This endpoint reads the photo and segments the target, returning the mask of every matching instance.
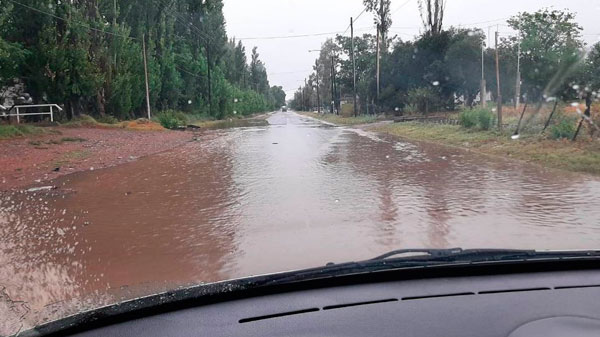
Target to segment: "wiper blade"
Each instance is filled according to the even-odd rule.
[[[600,251],[591,250],[579,251],[542,251],[528,250],[506,249],[472,249],[453,248],[449,249],[407,249],[395,250],[364,262],[407,262],[411,261],[432,262],[478,262],[493,261],[512,260],[560,258],[579,257],[596,257],[600,256]]]
[[[377,257],[370,259],[370,261],[383,260],[394,256],[410,254],[421,253],[420,255],[416,255],[418,257],[429,256],[433,258],[438,257],[444,257],[453,255],[465,251],[461,248],[453,248],[451,249],[403,249],[391,251],[387,253]],[[413,254],[409,257],[416,257]]]

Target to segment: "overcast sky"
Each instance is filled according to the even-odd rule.
[[[266,64],[271,85],[282,85],[290,98],[310,72],[318,53],[308,53],[312,49],[319,49],[322,42],[338,33],[342,33],[348,28],[350,17],[356,17],[363,9],[362,0],[224,0],[228,35],[242,40],[249,54],[253,46],[257,46],[261,58]],[[483,28],[487,35],[488,29],[492,32],[496,30],[496,24],[500,24],[499,30],[502,35],[514,34],[509,28],[502,26],[507,18],[521,11],[535,11],[543,7],[566,8],[577,13],[577,19],[584,29],[584,38],[589,45],[600,40],[600,0],[448,0],[444,23],[444,27],[460,25]],[[417,4],[419,0],[392,0],[393,23],[390,35],[397,35],[404,40],[413,38],[422,27]],[[355,24],[355,34],[374,33],[373,20],[371,13],[364,13]],[[273,38],[307,34],[320,34],[314,36],[290,38]]]

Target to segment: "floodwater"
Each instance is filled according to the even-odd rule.
[[[358,129],[333,127],[292,112],[272,114],[268,125],[206,132],[181,148],[108,169],[72,174],[50,182],[59,188],[49,191],[6,193],[0,195],[0,313],[8,310],[12,318],[24,317],[30,325],[77,310],[117,300],[186,285],[322,265],[327,263],[370,258],[393,249],[423,247],[573,249],[600,248],[600,179],[480,155],[456,149],[399,140]]]

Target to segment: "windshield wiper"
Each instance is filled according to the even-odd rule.
[[[600,251],[593,250],[577,251],[542,251],[528,250],[506,249],[472,249],[453,248],[449,249],[405,249],[395,250],[363,262],[379,263],[404,262],[418,261],[423,262],[477,262],[500,261],[508,261],[538,259],[554,259],[584,257],[600,257]]]

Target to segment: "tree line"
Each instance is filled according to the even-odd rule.
[[[499,74],[501,99],[504,104],[512,104],[517,100],[535,103],[556,99],[569,100],[591,96],[595,99],[600,88],[600,43],[590,47],[583,42],[581,26],[577,23],[575,15],[567,10],[542,9],[534,13],[521,12],[508,20],[504,26],[512,28],[513,34],[499,33],[497,46],[495,36],[489,37],[492,45],[487,45],[488,38],[483,30],[477,28],[443,27],[445,0],[419,0],[419,7],[423,23],[423,32],[412,40],[403,40],[396,36],[390,36],[390,0],[364,0],[367,11],[373,13],[377,35],[365,34],[354,38],[354,61],[352,57],[352,39],[346,35],[339,35],[324,42],[316,65],[307,80],[307,85],[300,87],[294,95],[292,107],[296,109],[311,109],[316,106],[316,83],[319,78],[319,95],[326,111],[332,106],[339,109],[340,101],[352,100],[354,87],[353,61],[356,65],[356,86],[359,113],[392,112],[426,112],[454,110],[460,106],[473,106],[480,98],[482,78],[486,80],[485,87],[492,100],[498,100],[497,69]],[[498,56],[498,67],[496,67],[496,52]]]
[[[260,59],[257,49],[253,48],[251,59],[247,60],[245,47],[241,42],[227,37],[223,12],[223,0],[78,0],[66,1],[44,0],[0,0],[0,87],[22,83],[36,103],[50,102],[64,104],[66,116],[70,118],[83,113],[98,116],[110,116],[121,119],[146,116],[146,101],[143,51],[144,43],[146,48],[151,110],[175,110],[218,118],[223,118],[238,113],[245,115],[269,110],[285,104],[285,94],[280,86],[270,86],[265,65]]]

